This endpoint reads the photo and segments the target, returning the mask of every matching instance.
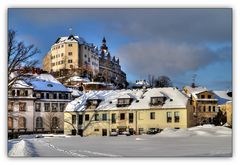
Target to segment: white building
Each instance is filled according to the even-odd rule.
[[[9,91],[8,102],[8,126],[9,132],[19,132],[17,133],[26,132],[59,132],[63,131],[63,125],[64,123],[63,118],[63,114],[66,104],[71,101],[71,91],[55,79],[52,75],[48,74],[42,74],[38,75],[34,75],[29,78],[16,82],[11,91]]]

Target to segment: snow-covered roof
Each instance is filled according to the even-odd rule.
[[[143,86],[145,86],[149,87],[150,86],[148,82],[143,80],[140,80],[136,82],[136,85]]]
[[[14,88],[33,88],[33,87],[25,82],[26,81],[20,80],[18,80],[14,82],[13,87]]]
[[[31,85],[34,89],[34,90],[41,91],[50,91],[67,92],[71,92],[66,87],[57,80],[50,74],[36,74],[29,78],[27,78],[26,77],[25,82]]]
[[[90,80],[88,78],[84,77],[77,76],[73,76],[69,78],[66,82],[90,82]]]
[[[57,43],[65,42],[63,43],[68,42],[66,43],[73,42],[80,42],[78,43],[82,44],[86,43],[85,39],[81,38],[83,37],[75,36],[66,36],[62,37],[59,37],[56,42]]]
[[[226,94],[230,91],[213,91],[214,95],[215,93],[215,98],[218,99],[218,104],[224,104],[229,101],[232,101],[232,97],[231,97]]]
[[[206,91],[210,92],[212,91],[210,91],[205,87],[197,86],[199,87],[194,87],[194,88],[190,86],[186,86],[185,88],[190,92],[187,94],[190,98],[191,95],[196,98],[198,98],[197,95],[198,94]]]
[[[150,101],[150,99],[153,95],[151,94],[159,92],[163,97],[163,95],[167,97],[167,99],[164,104],[159,108],[186,108],[188,98],[181,93],[181,92],[174,88],[154,88],[150,89],[147,89],[146,93],[142,90],[110,90],[94,91],[90,91],[86,93],[84,93],[81,97],[77,98],[73,101],[68,104],[65,111],[84,111],[86,107],[86,101],[90,98],[97,96],[97,97],[101,96],[102,100],[96,109],[97,110],[111,110],[132,109],[149,109],[154,108],[149,105]],[[132,104],[127,107],[121,108],[117,107],[117,102],[118,98],[124,98],[127,96],[133,98]]]
[[[70,88],[67,89],[72,93],[70,94],[74,97],[80,97],[83,93],[80,91],[76,89]]]

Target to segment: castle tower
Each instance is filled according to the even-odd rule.
[[[103,37],[101,49],[102,52],[106,53],[108,51],[108,47],[106,45],[106,41],[105,37]]]

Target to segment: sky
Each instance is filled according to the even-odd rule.
[[[150,9],[50,9],[24,9],[10,8],[8,11],[8,28],[17,31],[17,39],[23,41],[27,44],[33,44],[40,49],[41,53],[35,57],[39,62],[40,68],[43,58],[58,37],[65,36],[72,34],[83,37],[86,41],[100,47],[103,36],[105,36],[109,50],[112,56],[119,57],[122,69],[127,75],[128,82],[134,82],[139,79],[148,79],[149,74],[153,75],[156,77],[163,75],[169,76],[175,86],[181,88],[192,83],[192,77],[196,74],[195,83],[200,86],[204,86],[212,90],[225,90],[232,89],[232,11],[230,8],[212,9],[188,9],[174,8],[170,9],[166,8]]]

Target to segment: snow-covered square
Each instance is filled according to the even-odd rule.
[[[59,157],[65,156],[66,157],[153,157],[176,156],[186,156],[190,157],[201,156],[207,157],[216,156],[221,156],[228,157],[232,155],[232,129],[220,126],[205,125],[184,129],[174,129],[166,128],[161,133],[154,135],[140,135],[126,136],[122,135],[111,137],[103,137],[99,136],[95,137],[87,137],[73,136],[57,135],[51,134],[38,136],[34,135],[28,136],[24,136],[20,139],[8,141],[8,155],[11,157],[52,157],[50,156]]]

